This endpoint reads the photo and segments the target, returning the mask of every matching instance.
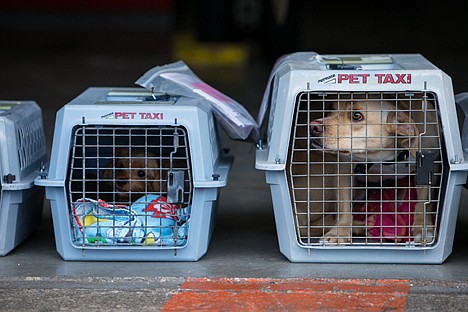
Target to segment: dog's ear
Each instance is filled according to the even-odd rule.
[[[419,147],[419,131],[414,122],[409,116],[406,112],[397,111],[393,111],[388,113],[387,120],[387,125],[389,133],[394,133],[398,137],[399,146],[406,148],[410,153],[414,157],[416,157],[416,153]]]

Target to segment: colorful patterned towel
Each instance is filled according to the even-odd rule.
[[[188,228],[190,208],[180,208],[175,204],[168,204],[165,197],[150,194],[139,199],[130,206],[122,205],[112,205],[102,200],[96,200],[85,198],[78,200],[73,207],[72,223],[74,230],[74,242],[81,245],[145,245],[168,246],[180,246],[185,244],[188,237]]]

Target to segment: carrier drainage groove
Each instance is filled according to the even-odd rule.
[[[241,310],[258,311],[314,311],[318,310],[329,311],[404,311],[406,301],[411,285],[409,280],[385,279],[381,280],[361,279],[331,279],[327,278],[321,279],[299,278],[283,279],[261,278],[189,278],[180,287],[180,292],[174,295],[165,305],[161,311],[198,311],[202,310],[217,311],[237,311]]]

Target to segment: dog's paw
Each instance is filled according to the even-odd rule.
[[[413,239],[414,243],[430,244],[434,242],[435,236],[435,227],[431,219],[429,218],[424,219],[424,217],[420,215],[416,215],[411,228],[411,232]]]
[[[435,236],[435,234],[434,227],[431,225],[425,228],[421,226],[413,226],[411,232],[411,233],[413,237],[413,241],[416,243],[430,244],[434,242]]]
[[[352,233],[350,228],[338,227],[334,227],[323,236],[320,240],[321,243],[326,244],[343,244],[350,243],[351,241]]]

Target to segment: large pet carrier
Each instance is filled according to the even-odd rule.
[[[319,55],[315,53],[295,53],[280,60],[273,71],[265,96],[262,111],[268,106],[270,110],[266,141],[260,143],[257,151],[256,168],[266,172],[266,180],[270,185],[281,252],[291,261],[306,262],[435,263],[442,263],[451,252],[461,189],[466,179],[467,166],[464,161],[451,82],[450,78],[420,55]]]
[[[26,238],[40,224],[43,204],[43,189],[34,186],[34,181],[43,167],[47,165],[47,157],[41,109],[35,102],[29,101],[12,102],[8,101],[0,101],[0,138],[1,142],[0,163],[1,182],[0,209],[0,255],[4,256]]]
[[[90,88],[63,107],[57,114],[50,168],[46,178],[38,178],[35,183],[46,187],[46,195],[51,204],[57,250],[65,260],[197,261],[207,250],[213,227],[219,188],[225,186],[232,159],[221,147],[214,118],[209,106],[198,100],[149,92],[145,89],[105,88]]]

